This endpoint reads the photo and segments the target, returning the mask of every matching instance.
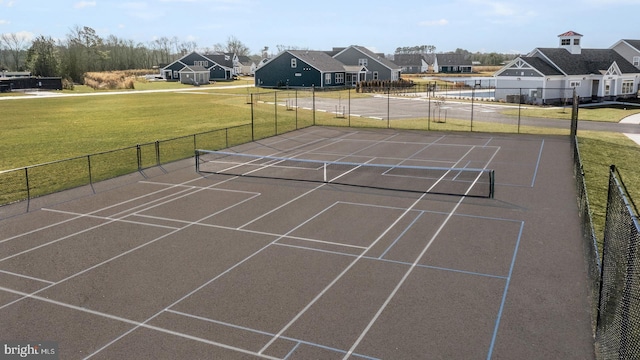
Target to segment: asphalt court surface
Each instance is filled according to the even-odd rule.
[[[71,196],[27,213],[0,219],[0,340],[57,341],[61,359],[469,359],[594,359],[586,269],[572,175],[569,137],[524,135],[468,134],[312,127],[229,149],[241,153],[325,160],[495,169],[497,190],[493,199],[372,189],[329,184],[196,173],[194,159],[171,164],[161,171],[88,195]]]

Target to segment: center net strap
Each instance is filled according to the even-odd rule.
[[[341,162],[256,155],[218,151],[196,150],[196,170],[201,173],[220,174],[238,176],[315,182],[382,189],[426,193],[492,198],[494,193],[494,171],[488,169],[432,167],[385,164]]]

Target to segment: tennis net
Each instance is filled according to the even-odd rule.
[[[342,185],[413,192],[489,198],[494,197],[494,170],[487,169],[434,167],[329,161],[268,156],[218,151],[195,150],[196,171],[200,173],[220,174],[238,176],[315,182]]]

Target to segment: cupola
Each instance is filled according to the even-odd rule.
[[[564,48],[572,54],[581,54],[581,44],[580,46],[582,35],[573,31],[568,31],[568,32],[558,35],[560,42],[560,48]]]

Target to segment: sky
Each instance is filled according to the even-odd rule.
[[[143,0],[123,1],[101,0],[0,0],[0,34],[12,33],[29,40],[41,35],[64,40],[74,27],[91,27],[103,39],[111,35],[146,45],[161,37],[177,38],[179,42],[195,42],[199,49],[213,48],[215,44],[225,45],[232,36],[250,49],[250,54],[259,54],[266,45],[271,53],[276,53],[279,46],[313,50],[324,50],[352,45],[364,46],[376,52],[391,54],[399,47],[433,45],[436,52],[454,51],[459,48],[472,52],[525,54],[538,47],[558,47],[558,35],[571,30],[583,35],[582,48],[608,48],[621,39],[640,39],[640,0],[546,0],[524,1],[476,0],[398,0],[354,0],[287,1],[281,0]]]

